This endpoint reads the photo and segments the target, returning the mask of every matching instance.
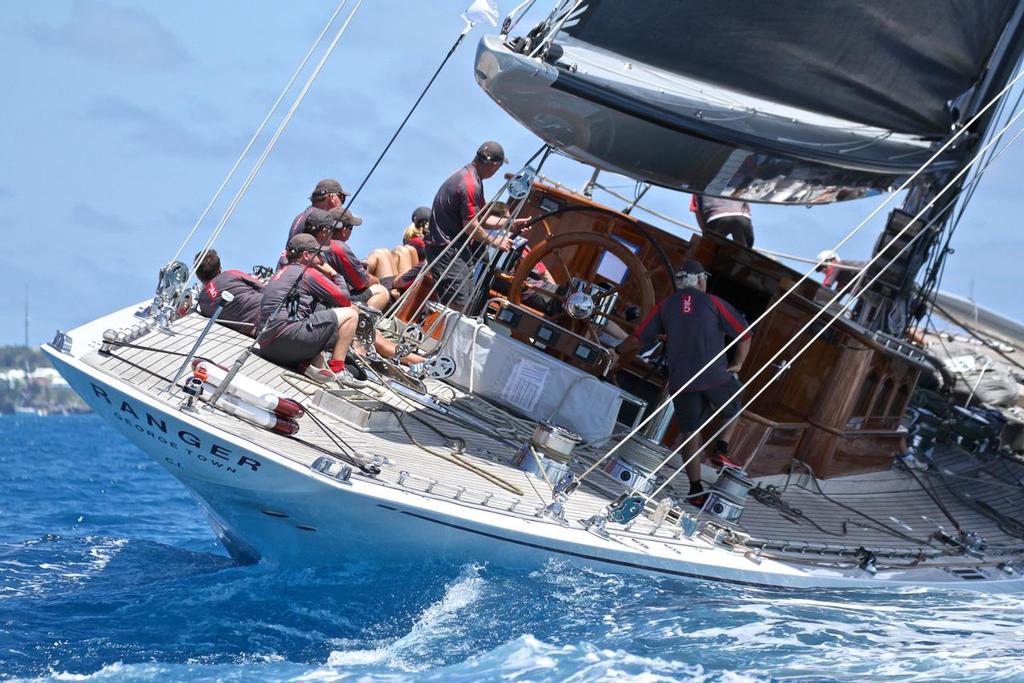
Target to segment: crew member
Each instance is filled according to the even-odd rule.
[[[858,279],[867,263],[863,261],[845,261],[840,258],[837,252],[830,250],[825,250],[818,254],[817,259],[821,264],[817,266],[816,271],[824,273],[822,285],[827,288],[833,288],[837,290],[842,290],[852,281]],[[857,293],[852,290],[846,293],[853,294]]]
[[[326,211],[343,206],[348,196],[338,181],[333,179],[325,179],[318,182],[311,194],[311,205],[298,214],[293,221],[289,230],[288,239],[303,232],[307,216],[314,209],[320,209]]]
[[[653,343],[660,334],[665,336],[665,355],[669,370],[668,388],[673,393],[694,379],[673,401],[675,418],[682,439],[689,437],[720,407],[725,406],[719,414],[722,420],[731,420],[743,410],[740,398],[730,398],[741,389],[737,374],[749,352],[750,338],[746,333],[735,348],[734,360],[729,364],[723,351],[726,339],[735,339],[747,326],[745,319],[727,302],[706,292],[708,275],[699,262],[689,258],[675,275],[678,289],[657,306],[631,336],[617,348],[620,365],[632,358],[638,351]],[[684,460],[689,460],[686,470],[690,482],[689,501],[703,506],[703,488],[700,478],[700,461],[694,456],[701,442],[700,433],[683,447],[681,454]],[[728,443],[735,426],[733,420],[722,433],[709,460],[716,466],[735,466],[727,457]],[[694,377],[713,358],[720,355],[709,368]]]
[[[473,160],[447,178],[436,193],[432,206],[426,241],[426,254],[430,270],[439,281],[437,292],[440,298],[453,306],[463,308],[467,305],[474,281],[474,270],[477,260],[475,243],[487,243],[506,252],[510,247],[510,240],[504,234],[488,235],[478,216],[484,205],[483,181],[493,176],[506,161],[503,146],[490,140],[479,147]]]
[[[751,249],[754,244],[754,236],[751,218],[751,209],[748,203],[731,199],[711,197],[698,194],[693,194],[690,206],[703,233],[715,233],[725,237],[730,237],[736,242]]]
[[[223,309],[218,317],[217,322],[255,338],[263,290],[263,284],[253,276],[238,270],[222,271],[220,258],[214,249],[209,249],[203,259],[199,262],[200,251],[195,258],[195,271],[197,277],[203,285],[198,297],[198,310],[204,317],[212,317],[218,306],[223,305]],[[221,292],[229,291],[234,298],[229,303],[221,297]]]
[[[362,224],[362,219],[354,214],[348,209],[338,207],[328,212],[331,229],[326,238],[320,237],[321,243],[325,245],[323,255],[325,262],[336,270],[345,279],[352,299],[379,310],[383,310],[388,305],[390,298],[388,288],[384,286],[376,276],[368,272],[364,264],[356,255],[348,243],[354,227]]]
[[[358,315],[356,310],[351,307],[348,295],[316,267],[321,260],[320,253],[321,246],[312,235],[302,233],[291,238],[286,251],[288,263],[274,274],[264,289],[260,311],[262,331],[259,336],[260,355],[268,360],[290,367],[306,366],[303,370],[306,376],[321,383],[337,380],[347,384],[359,384],[346,370],[344,360],[354,336]],[[331,351],[331,359],[325,367],[321,353]]]

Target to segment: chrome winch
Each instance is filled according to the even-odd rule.
[[[742,515],[749,490],[755,485],[742,469],[732,467],[724,467],[717,480],[712,486],[707,502],[703,508],[704,512],[728,522],[737,522]]]
[[[636,465],[623,458],[614,457],[608,459],[600,466],[600,470],[610,478],[634,490],[649,495],[655,490],[656,484],[653,478],[643,481],[647,473]]]
[[[575,446],[582,442],[582,437],[569,430],[547,421],[538,424],[530,438],[530,444],[543,454],[555,460],[568,462]]]
[[[564,428],[549,422],[541,422],[536,427],[528,443],[523,445],[517,452],[514,458],[514,464],[521,469],[554,484],[569,472],[569,463],[573,449],[582,441],[582,437]]]

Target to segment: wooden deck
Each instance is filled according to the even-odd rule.
[[[935,452],[938,469],[911,473],[899,470],[819,482],[798,469],[788,476],[775,476],[755,480],[763,488],[771,486],[778,496],[750,497],[737,530],[749,535],[751,545],[814,555],[833,551],[847,554],[861,547],[884,555],[914,557],[958,556],[958,550],[931,537],[939,527],[955,536],[959,527],[985,538],[989,560],[1024,554],[1024,466],[998,455],[981,460],[948,445]],[[359,454],[387,458],[376,483],[529,517],[552,500],[547,484],[511,464],[516,448],[527,441],[534,424],[433,379],[428,385],[432,394],[453,409],[455,418],[414,402],[379,384],[348,395],[379,400],[402,422],[399,428],[362,432],[326,414],[315,412],[334,435]],[[191,315],[171,325],[173,333],[155,331],[132,343],[138,348],[118,347],[109,355],[91,351],[85,362],[177,408],[184,397],[168,385],[207,320]],[[293,437],[275,434],[229,415],[203,407],[198,413],[204,421],[307,466],[324,453],[337,454],[339,446],[308,414],[299,420],[300,431]],[[244,366],[242,373],[308,406],[319,387],[253,355]],[[596,474],[565,505],[568,520],[585,519],[602,509],[622,489],[604,475]],[[197,355],[229,367],[250,339],[215,325]],[[657,529],[643,515],[627,530],[609,523],[612,533],[651,534],[671,544],[676,530],[667,524]],[[605,451],[583,447],[574,468],[577,473]],[[447,460],[462,442],[459,458],[492,474],[489,478]],[[620,451],[628,459],[632,450],[652,447],[630,443]],[[706,482],[714,481],[714,470],[704,468]],[[495,484],[493,477],[508,483],[506,487]]]

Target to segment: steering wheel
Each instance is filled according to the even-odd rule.
[[[604,253],[611,253],[625,264],[628,275],[623,281],[593,295],[594,309],[599,308],[605,298],[619,293],[614,309],[606,315],[628,335],[656,304],[651,272],[628,246],[608,234],[589,232],[570,232],[550,236],[529,250],[517,266],[509,282],[508,299],[512,304],[522,304],[524,294],[535,293],[557,302],[558,311],[547,317],[551,321],[603,346],[598,333],[602,329],[589,316],[578,318],[570,315],[565,303],[572,293],[571,288],[574,274],[567,264],[567,254],[582,248],[592,248],[597,252],[590,261],[595,269]],[[528,284],[530,271],[543,260],[559,288],[555,292]],[[594,272],[578,272],[575,276],[591,282]],[[625,316],[626,309],[632,306],[639,308],[639,315]],[[622,293],[629,290],[633,296],[632,300],[624,299]]]

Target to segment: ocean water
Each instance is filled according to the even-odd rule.
[[[514,572],[487,565],[446,565],[429,561],[407,566],[378,566],[369,558],[358,566],[336,569],[285,570],[266,563],[237,567],[218,545],[193,500],[173,478],[94,416],[38,417],[0,417],[0,679],[80,681],[737,681],[1024,681],[1024,596],[988,596],[962,592],[907,590],[897,592],[764,590],[658,578],[629,577],[581,570],[555,562],[533,572]]]

